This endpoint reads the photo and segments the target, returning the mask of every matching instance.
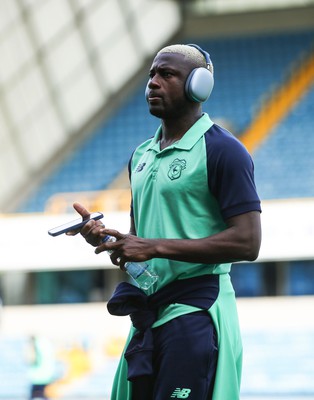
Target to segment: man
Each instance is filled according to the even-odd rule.
[[[161,125],[152,139],[148,139],[135,150],[129,164],[132,195],[131,228],[127,235],[111,229],[105,229],[100,222],[89,221],[81,231],[86,240],[96,248],[95,252],[111,251],[111,261],[122,268],[127,261],[148,261],[160,277],[141,304],[146,311],[155,311],[154,317],[147,326],[138,328],[146,317],[134,310],[130,312],[133,324],[125,353],[120,362],[113,387],[111,400],[162,400],[171,399],[208,400],[239,400],[242,357],[242,347],[234,293],[228,272],[232,262],[243,260],[253,261],[257,258],[261,242],[260,205],[254,182],[253,162],[242,144],[227,131],[213,123],[207,114],[202,113],[202,103],[212,90],[212,65],[208,54],[195,45],[172,45],[159,51],[152,64],[146,91],[146,97],[150,113],[161,120]],[[133,292],[124,286],[120,288],[109,302],[110,309],[116,310],[116,298],[122,299],[122,309],[132,304]],[[73,208],[84,217],[90,214],[82,205],[75,203]],[[103,242],[102,237],[110,234],[118,240],[114,243]],[[152,354],[149,362],[145,357],[147,348]],[[127,295],[123,297],[120,289],[127,290]],[[140,293],[135,293],[136,300],[140,298]],[[148,330],[151,336],[147,345]]]

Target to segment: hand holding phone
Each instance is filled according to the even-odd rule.
[[[58,235],[79,229],[84,226],[87,222],[91,220],[91,219],[96,220],[103,218],[103,214],[99,212],[94,212],[96,213],[91,213],[88,217],[84,218],[79,218],[59,226],[51,229],[48,232],[49,235],[54,236],[58,236]]]

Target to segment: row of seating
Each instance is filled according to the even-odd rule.
[[[215,86],[212,96],[204,106],[204,110],[217,122],[223,121],[239,136],[250,122],[263,101],[290,72],[296,64],[302,62],[302,58],[309,53],[313,44],[313,32],[264,35],[249,37],[195,40],[204,48],[210,52],[215,66]],[[28,212],[43,211],[47,201],[54,193],[105,189],[127,164],[132,151],[141,141],[153,135],[160,122],[148,114],[144,96],[145,78],[142,83],[135,92],[109,120],[103,122],[87,140],[83,142],[78,150],[72,154],[59,167],[17,211]],[[258,173],[258,182],[264,176],[271,188],[265,195],[274,198],[286,196],[286,192],[279,193],[277,184],[272,185],[272,173],[266,174],[260,166],[267,163],[274,138],[280,138],[280,130],[267,141],[267,148],[256,153],[256,166]],[[306,115],[311,108],[312,97],[307,97],[298,119],[298,126],[310,125],[311,121]],[[282,130],[289,129],[291,122],[289,118],[281,124]],[[289,142],[285,142],[286,152],[295,152],[296,146],[290,147]],[[296,144],[301,154],[305,146],[302,139]],[[274,146],[274,151],[277,159],[278,146]],[[298,192],[291,192],[290,196],[298,195]],[[304,186],[308,185],[308,180],[304,179]],[[279,153],[283,153],[281,144]],[[307,190],[305,196],[312,192]],[[278,190],[272,192],[274,186]],[[264,195],[264,188],[260,192]],[[284,190],[285,184],[280,187]]]
[[[313,127],[314,103],[314,85],[302,100],[283,122],[276,127],[269,138],[258,148],[254,154],[255,172],[257,186],[260,196],[264,199],[283,198],[314,197],[314,159],[313,155],[314,143]]]

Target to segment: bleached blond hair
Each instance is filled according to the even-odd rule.
[[[176,44],[174,45],[170,45],[163,48],[156,54],[158,55],[164,53],[171,53],[182,54],[186,59],[191,61],[191,62],[195,63],[196,67],[203,67],[207,68],[207,65],[206,60],[203,54],[196,48],[188,45],[180,44]],[[211,61],[208,67],[209,69],[213,74],[213,65]]]

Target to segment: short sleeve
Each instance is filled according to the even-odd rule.
[[[254,166],[252,158],[242,143],[229,132],[215,124],[205,134],[207,161],[208,184],[211,192],[216,198],[220,207],[222,215],[225,220],[234,216],[253,211],[257,211],[261,212],[260,200],[256,190],[254,178]]]

